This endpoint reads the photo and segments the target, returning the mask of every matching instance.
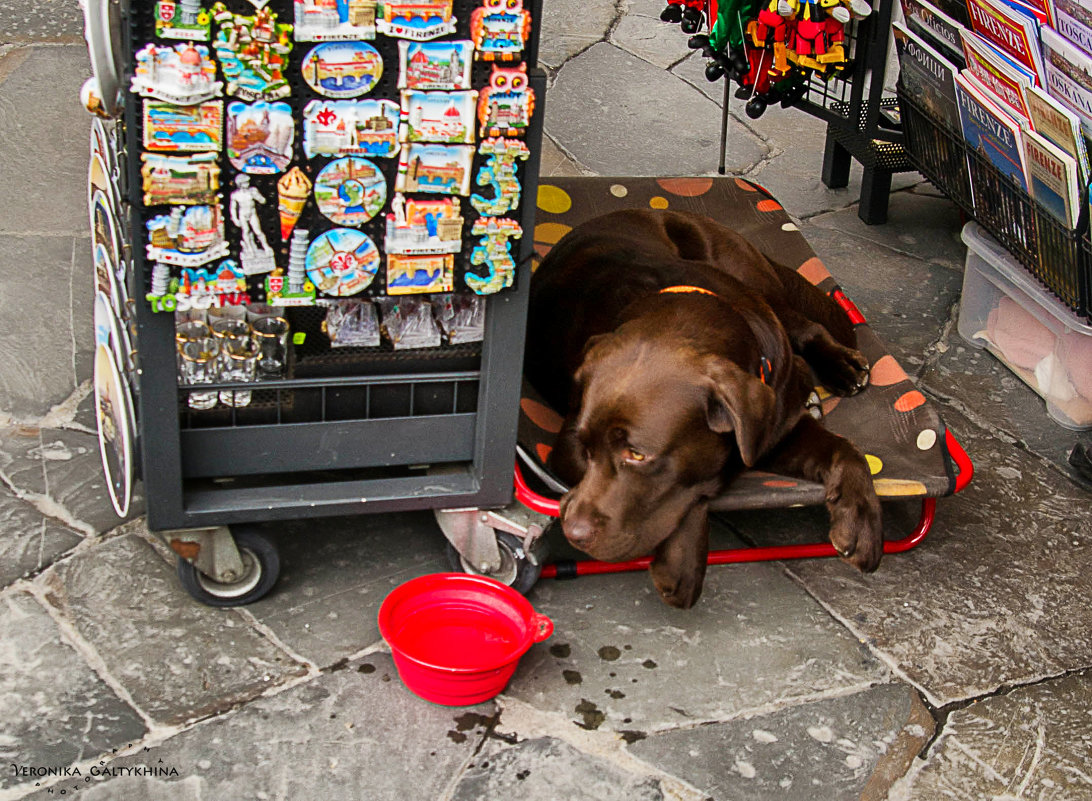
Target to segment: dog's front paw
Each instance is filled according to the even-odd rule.
[[[820,381],[836,395],[849,396],[861,392],[868,386],[870,366],[868,361],[860,351],[833,343],[824,357],[810,362]]]
[[[692,573],[688,576],[680,575],[678,571],[660,562],[654,561],[650,567],[650,571],[654,585],[663,601],[670,606],[681,609],[689,609],[699,600],[703,585],[704,573]]]
[[[836,475],[828,482],[827,505],[831,517],[830,540],[843,559],[863,572],[872,572],[878,567],[883,551],[882,513],[867,464],[862,460],[843,461],[835,467]]]

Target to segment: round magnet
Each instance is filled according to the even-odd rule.
[[[133,438],[132,433],[134,424],[131,399],[124,385],[113,356],[107,346],[101,344],[96,347],[94,366],[94,392],[100,454],[110,498],[116,513],[122,518],[127,514],[131,500],[134,469]]]
[[[329,98],[348,98],[357,97],[370,91],[380,79],[383,71],[382,57],[375,48],[365,42],[327,42],[312,48],[302,61],[302,73],[307,84],[316,92]]]
[[[377,166],[369,160],[358,157],[343,157],[328,164],[315,178],[314,189],[316,203],[320,211],[336,224],[346,226],[359,226],[371,219],[384,207],[387,199],[387,190],[385,178]]]
[[[340,228],[331,230],[317,237],[309,246],[305,261],[307,276],[316,287],[325,294],[340,297],[349,296],[359,293],[371,284],[380,266],[380,253],[371,238],[355,229]]]

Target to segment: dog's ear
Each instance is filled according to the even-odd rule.
[[[596,348],[611,338],[611,333],[594,335],[588,338],[582,350],[579,363],[572,375],[572,391],[576,405],[578,406],[584,385],[590,373],[603,353],[603,348]]]
[[[710,428],[717,433],[734,433],[744,465],[752,467],[772,444],[772,438],[779,427],[774,419],[777,405],[776,396],[772,388],[728,359],[718,357],[708,360],[705,366],[706,377],[709,384],[709,397],[707,405],[707,417]]]

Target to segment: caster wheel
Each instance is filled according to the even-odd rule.
[[[500,556],[500,566],[494,573],[484,573],[472,566],[462,557],[451,543],[447,543],[446,551],[449,563],[454,570],[474,575],[485,575],[511,587],[522,594],[528,593],[540,577],[545,556],[545,545],[541,538],[534,544],[533,549],[537,564],[531,561],[521,539],[507,532],[497,531],[496,535]]]
[[[198,571],[194,565],[183,559],[178,560],[177,571],[182,585],[193,598],[207,605],[217,607],[233,607],[251,603],[266,595],[276,583],[280,570],[280,558],[275,545],[265,536],[250,528],[238,527],[231,530],[244,567],[244,574],[232,582],[218,582]]]

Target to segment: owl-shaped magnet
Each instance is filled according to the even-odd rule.
[[[476,49],[475,59],[489,61],[496,60],[509,61],[519,59],[530,32],[532,22],[530,12],[523,8],[523,0],[483,0],[483,4],[472,13],[470,23],[471,38]]]
[[[530,86],[525,62],[516,67],[503,67],[493,64],[488,86],[479,92],[478,115],[480,126],[480,134],[482,138],[499,136],[522,137],[526,132],[534,107],[534,93]]]

